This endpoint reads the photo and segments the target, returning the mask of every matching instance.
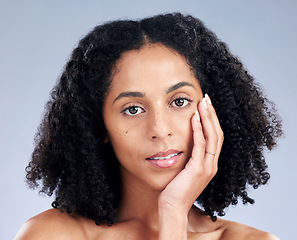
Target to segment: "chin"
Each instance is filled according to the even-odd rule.
[[[160,176],[160,175],[153,180],[150,184],[151,187],[155,190],[160,192],[164,190],[169,183],[177,176],[180,171],[177,172],[169,174],[162,174],[162,176]]]

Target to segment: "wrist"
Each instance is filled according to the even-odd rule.
[[[167,201],[163,199],[159,199],[158,204],[159,211],[165,212],[172,213],[179,215],[187,215],[190,209],[185,202],[177,203],[172,204],[170,201]]]

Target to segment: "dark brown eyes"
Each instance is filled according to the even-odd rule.
[[[135,116],[140,114],[146,111],[145,110],[143,107],[142,107],[135,105],[127,107],[123,111],[122,109],[122,114],[123,113],[130,116]],[[171,103],[170,106],[171,107],[180,108],[185,107],[191,103],[192,101],[192,100],[185,98],[180,98],[182,97],[174,99]]]
[[[191,101],[192,103],[192,101],[186,98],[178,98],[174,100],[173,101],[171,105],[171,106],[176,107],[183,107],[187,106]]]
[[[136,106],[132,106],[134,107],[130,107],[129,106],[128,111],[130,115],[134,115],[138,113],[140,110],[140,108]]]
[[[138,106],[130,106],[128,107],[123,110],[122,109],[122,113],[123,113],[130,116],[134,116],[139,114],[145,111],[142,107]]]
[[[183,103],[187,100],[182,99],[178,99],[174,101],[176,106],[181,107],[185,104]]]

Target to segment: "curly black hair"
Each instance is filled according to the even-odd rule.
[[[40,191],[48,195],[55,194],[55,200],[52,205],[62,211],[74,212],[94,220],[96,224],[106,223],[111,224],[117,221],[117,212],[121,194],[119,164],[109,143],[104,143],[106,133],[102,113],[102,107],[113,76],[113,67],[124,52],[134,49],[139,49],[145,45],[157,43],[162,44],[184,56],[200,84],[203,91],[210,95],[225,136],[225,140],[220,154],[218,172],[197,200],[214,222],[217,214],[224,215],[224,209],[231,204],[236,205],[240,197],[245,204],[255,202],[246,194],[249,184],[255,188],[266,183],[270,177],[263,154],[264,147],[270,150],[276,145],[276,139],[282,135],[282,125],[273,103],[266,98],[260,88],[238,58],[231,54],[226,44],[219,40],[215,34],[206,28],[200,20],[188,15],[173,13],[146,18],[139,21],[126,20],[109,22],[96,27],[82,39],[72,53],[58,82],[51,92],[51,97],[46,106],[44,116],[35,138],[35,148],[30,162],[26,169],[26,179],[31,188],[41,187]]]

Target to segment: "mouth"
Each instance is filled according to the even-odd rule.
[[[178,153],[171,154],[165,157],[157,157],[147,158],[147,160],[166,160],[176,156],[182,152],[180,152]]]
[[[182,153],[176,150],[169,150],[165,152],[160,152],[148,158],[146,158],[147,161],[155,167],[162,168],[168,168],[174,166],[178,161]]]

